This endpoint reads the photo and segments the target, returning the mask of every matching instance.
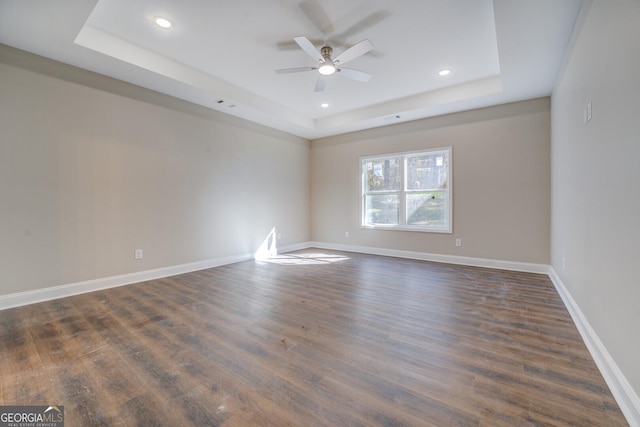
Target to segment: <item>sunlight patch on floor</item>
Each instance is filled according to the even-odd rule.
[[[265,258],[258,259],[259,261],[284,265],[317,265],[328,264],[348,260],[348,257],[341,255],[321,253],[293,253],[289,254],[281,254]]]
[[[285,265],[313,265],[328,264],[348,260],[347,256],[317,252],[291,253],[279,254],[277,247],[277,233],[274,226],[268,234],[265,239],[257,250],[254,256],[255,261]]]

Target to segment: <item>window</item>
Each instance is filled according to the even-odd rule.
[[[451,148],[446,148],[417,152],[392,154],[383,156],[361,158],[362,190],[362,226],[366,227],[451,233],[452,195],[450,170],[451,164]]]

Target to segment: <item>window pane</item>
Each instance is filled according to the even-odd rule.
[[[435,152],[418,156],[407,157],[407,177],[406,190],[431,190],[447,188],[448,182],[448,178],[447,174],[448,168],[448,157],[446,152]]]
[[[397,225],[399,221],[399,199],[397,195],[368,195],[365,197],[366,201],[365,213],[366,217],[366,224],[370,224],[375,225],[382,224]]]
[[[422,192],[408,193],[406,199],[407,225],[422,225],[439,228],[442,227],[446,229],[448,217],[447,210],[448,208],[447,191],[436,191],[434,192]]]
[[[366,192],[385,191],[399,191],[401,188],[401,178],[400,158],[389,158],[387,159],[368,160],[364,162],[364,166],[366,174]]]
[[[451,232],[451,203],[452,199],[450,175],[451,153],[450,147],[419,152],[389,154],[384,157],[361,158],[362,194],[362,225],[387,229],[399,229],[435,232]]]

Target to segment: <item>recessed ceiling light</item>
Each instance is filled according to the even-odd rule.
[[[329,106],[329,104],[327,103],[322,103],[321,106],[323,108],[328,108]]]
[[[449,74],[450,74],[451,71],[448,69],[445,69],[441,70],[438,74],[441,76],[445,76]]]
[[[168,29],[172,27],[172,23],[168,19],[159,17],[161,18],[155,18],[155,23],[160,27],[166,29]]]

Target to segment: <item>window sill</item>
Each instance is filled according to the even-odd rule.
[[[420,227],[405,226],[395,225],[374,225],[376,226],[368,225],[361,225],[360,227],[361,229],[372,230],[400,231],[422,232],[425,233],[451,234],[453,234],[452,228],[446,229],[432,229]]]

